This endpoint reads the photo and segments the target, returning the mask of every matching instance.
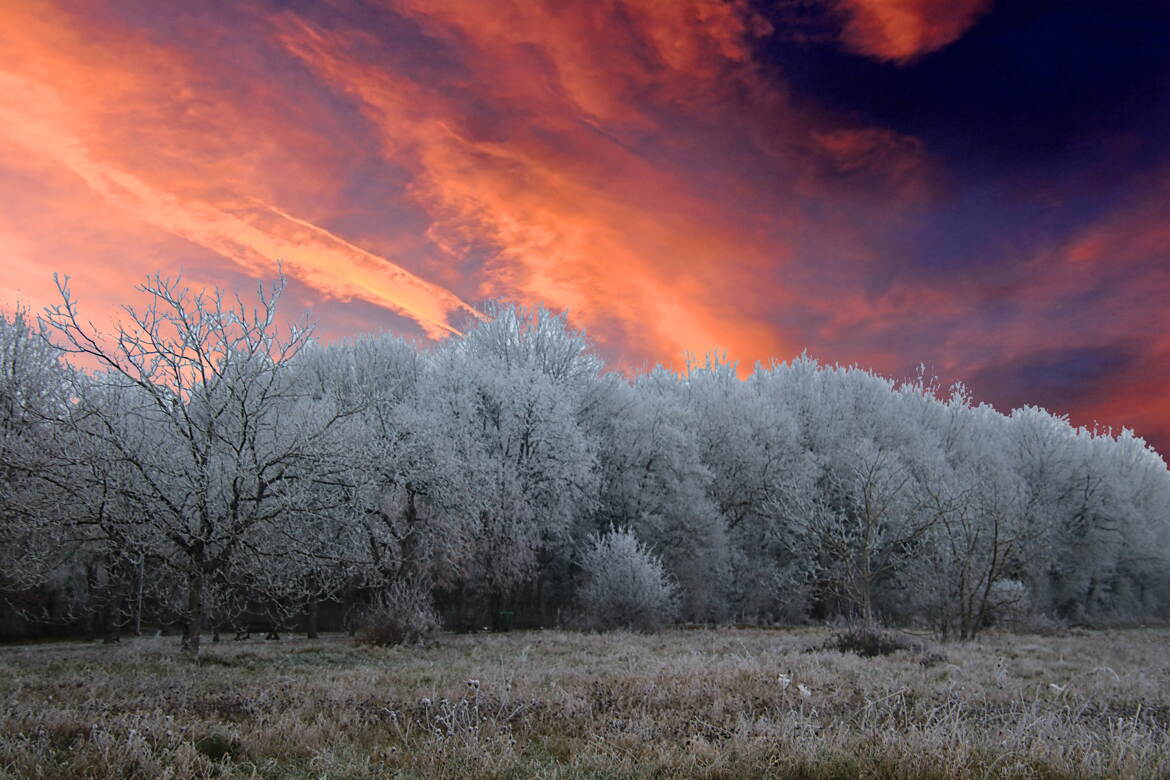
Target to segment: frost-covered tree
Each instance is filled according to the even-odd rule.
[[[474,445],[463,450],[469,472],[477,475],[480,511],[472,560],[459,593],[464,606],[470,596],[495,616],[512,601],[521,585],[536,584],[537,610],[545,611],[542,571],[571,556],[574,528],[591,512],[597,493],[594,444],[584,433],[580,413],[587,388],[595,379],[597,362],[588,356],[582,335],[568,329],[565,319],[539,309],[499,308],[495,318],[473,328],[466,337],[449,342],[436,356],[436,370],[447,374],[447,387],[457,388],[465,406],[459,417]]]
[[[787,394],[799,428],[798,435],[814,464],[815,478],[778,497],[778,508],[798,530],[808,556],[814,557],[817,587],[825,609],[835,602],[844,606],[870,626],[876,622],[879,591],[893,584],[900,572],[913,561],[924,534],[934,520],[923,508],[917,491],[915,454],[930,446],[892,382],[855,368],[823,368],[807,357],[773,369],[772,378]]]
[[[943,638],[971,639],[997,616],[1021,607],[1027,599],[1026,588],[1018,579],[1027,552],[1039,530],[1027,515],[1030,500],[1029,487],[1013,467],[1010,455],[1007,420],[988,406],[973,407],[962,388],[958,387],[944,407],[937,432],[942,446],[934,459],[920,458],[918,481],[925,512],[934,519],[923,544],[921,562],[905,579],[920,596],[915,601],[927,610],[930,622]]]
[[[53,614],[82,620],[93,634],[147,621],[185,625],[184,646],[196,650],[203,627],[227,627],[247,613],[266,612],[277,626],[305,618],[312,632],[319,603],[337,599],[360,607],[393,590],[428,608],[432,600],[467,626],[515,609],[525,622],[548,624],[577,607],[582,561],[602,548],[660,570],[676,591],[680,619],[790,621],[848,616],[930,624],[946,636],[971,637],[1014,605],[1074,621],[1134,620],[1167,613],[1170,596],[1170,475],[1162,458],[1132,433],[1077,429],[1064,418],[1030,406],[1005,415],[974,403],[961,387],[946,395],[922,375],[901,384],[854,367],[826,366],[807,356],[760,368],[742,381],[733,362],[714,354],[678,373],[661,368],[631,378],[608,372],[566,314],[493,302],[463,335],[425,347],[382,334],[326,345],[310,341],[308,327],[278,328],[275,307],[280,285],[251,306],[218,293],[193,293],[157,275],[139,289],[148,302],[107,335],[82,320],[66,282],[44,321],[55,348],[22,311],[0,321],[0,586],[54,599]]]
[[[455,580],[466,561],[477,516],[474,477],[468,473],[460,455],[466,444],[448,393],[439,387],[430,361],[411,344],[386,334],[306,350],[297,361],[298,382],[312,388],[312,396],[355,410],[339,429],[345,445],[333,473],[314,482],[319,510],[309,526],[329,543],[332,554],[320,559],[311,581],[329,583],[321,592],[342,592],[347,600],[381,593],[395,583],[410,583],[421,591]]]
[[[1035,559],[1044,566],[1033,571],[1032,584],[1042,603],[1058,616],[1075,621],[1126,617],[1134,612],[1127,575],[1140,562],[1147,568],[1155,558],[1167,559],[1161,548],[1146,548],[1141,542],[1157,537],[1155,529],[1164,528],[1170,513],[1166,500],[1165,463],[1128,431],[1117,438],[1101,431],[1071,428],[1065,420],[1038,409],[1026,409],[1012,414],[1019,467],[1028,479],[1034,495],[1033,511],[1044,518],[1046,534]]]
[[[1116,605],[1114,611],[1120,617],[1131,620],[1164,612],[1170,601],[1170,486],[1165,461],[1145,441],[1128,430],[1124,430],[1116,437],[1099,437],[1110,453],[1110,479],[1114,486],[1114,503],[1117,527],[1122,531],[1121,549],[1114,566],[1114,576],[1107,585]]]
[[[607,400],[595,410],[599,418],[601,490],[597,527],[601,529],[611,526],[628,527],[660,553],[668,572],[680,585],[683,617],[703,621],[722,620],[728,613],[729,545],[725,523],[710,493],[712,476],[701,460],[698,440],[678,376],[661,369],[638,378],[633,386],[614,381]]]
[[[711,354],[702,365],[690,364],[684,382],[686,403],[696,435],[701,461],[711,475],[708,491],[726,525],[729,545],[730,605],[738,620],[800,620],[806,612],[811,559],[798,528],[782,510],[782,497],[808,492],[814,472],[813,464],[799,445],[795,418],[784,400],[780,382],[769,382],[767,370],[758,371],[746,382],[738,380],[735,364]]]
[[[575,329],[568,323],[568,312],[555,313],[542,306],[527,307],[492,300],[484,306],[485,317],[458,340],[463,349],[472,354],[490,358],[494,364],[505,368],[528,367],[548,378],[567,394],[576,394],[595,380],[602,368],[602,362],[593,352],[584,332]]]
[[[70,557],[71,550],[61,520],[69,511],[72,480],[68,463],[61,461],[72,449],[56,422],[68,407],[73,372],[62,360],[62,353],[50,344],[43,331],[22,307],[9,316],[0,313],[0,589],[28,589],[53,576]]]
[[[275,313],[283,279],[270,292],[261,288],[257,307],[219,293],[191,292],[178,280],[154,276],[137,289],[148,299],[144,308],[125,307],[126,318],[108,335],[82,320],[66,279],[58,281],[63,302],[47,310],[46,319],[64,350],[98,364],[103,372],[90,390],[77,396],[73,432],[93,441],[129,474],[120,496],[153,536],[152,554],[158,557],[181,599],[170,605],[184,624],[183,648],[197,653],[206,613],[207,591],[244,557],[278,571],[284,562],[281,552],[299,538],[295,524],[312,492],[307,488],[319,474],[327,438],[350,411],[333,405],[304,405],[303,391],[291,382],[290,365],[310,337],[308,327],[279,328]],[[116,388],[125,395],[116,410],[102,401],[107,388]]]

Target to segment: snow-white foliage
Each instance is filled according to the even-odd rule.
[[[927,625],[944,637],[966,638],[1021,609],[1067,621],[1128,620],[1170,615],[1170,475],[1162,458],[1134,434],[1081,429],[1042,409],[1028,406],[1005,415],[973,400],[963,386],[943,390],[922,375],[902,384],[855,367],[826,366],[807,356],[758,368],[743,379],[736,365],[714,354],[677,372],[660,367],[632,378],[608,372],[565,314],[493,303],[463,334],[427,348],[384,334],[324,346],[310,340],[311,329],[278,327],[275,290],[263,291],[254,306],[155,276],[139,289],[147,301],[110,335],[95,332],[62,282],[62,302],[36,324],[23,311],[0,322],[0,588],[21,593],[27,611],[109,630],[146,623],[183,623],[191,647],[201,632],[263,611],[274,624],[291,625],[323,603],[357,604],[408,581],[459,626],[555,623],[579,608],[579,587],[605,587],[594,565],[578,565],[603,549],[661,585],[681,620],[791,622],[842,617]],[[670,606],[650,610],[655,625],[674,617]]]
[[[612,529],[604,534],[590,537],[581,556],[580,565],[583,575],[578,594],[582,622],[586,627],[596,630],[622,629],[647,632],[657,630],[673,621],[678,613],[678,588],[669,580],[660,560],[627,529]]]
[[[31,585],[49,577],[61,564],[61,507],[51,476],[58,431],[54,423],[66,406],[70,372],[61,360],[61,352],[50,344],[24,309],[17,309],[11,318],[0,312],[0,573],[10,584]]]
[[[713,475],[702,462],[695,430],[687,424],[690,419],[677,377],[661,369],[638,379],[632,387],[621,382],[611,385],[612,395],[599,411],[604,417],[598,421],[603,442],[600,467],[602,484],[598,525],[627,527],[654,544],[667,570],[682,588],[682,612],[687,619],[704,621],[721,619],[727,615],[728,545],[726,524],[709,492]]]

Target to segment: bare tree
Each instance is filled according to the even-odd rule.
[[[282,276],[269,291],[260,285],[257,305],[250,307],[237,296],[229,301],[221,291],[192,293],[176,279],[154,275],[137,289],[148,297],[145,308],[124,307],[127,318],[108,336],[81,318],[67,279],[56,278],[62,302],[46,310],[46,322],[56,331],[61,348],[102,367],[95,390],[78,395],[74,417],[76,433],[99,443],[108,459],[119,464],[131,475],[117,488],[151,538],[151,553],[180,584],[181,602],[173,606],[184,625],[182,647],[198,653],[208,587],[242,558],[249,557],[258,565],[281,567],[280,556],[299,535],[289,524],[296,518],[310,483],[319,476],[323,449],[335,425],[348,410],[305,402],[304,393],[290,381],[290,365],[312,332],[304,323],[279,328],[275,309],[284,284]],[[126,403],[115,410],[100,400],[100,390],[113,387],[126,391]]]

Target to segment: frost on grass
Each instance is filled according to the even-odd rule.
[[[805,649],[828,639],[826,630],[717,630],[590,634],[550,631],[468,636],[444,634],[424,648],[360,646],[342,637],[284,643],[240,642],[207,649],[227,663],[203,666],[137,640],[115,649],[69,645],[0,649],[0,686],[7,704],[0,718],[0,766],[9,777],[435,777],[854,777],[1161,777],[1170,772],[1170,661],[1167,631],[1078,632],[1046,637],[988,634],[977,642],[948,648],[949,661],[926,668],[905,652],[876,657]]]

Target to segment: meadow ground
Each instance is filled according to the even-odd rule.
[[[337,635],[318,640],[248,641],[208,645],[198,662],[180,656],[173,638],[129,640],[120,646],[61,644],[0,648],[0,777],[514,777],[518,778],[753,777],[1170,777],[1170,630],[1073,631],[1051,636],[992,634],[970,644],[937,646],[872,658],[808,648],[825,643],[829,630],[718,629],[673,630],[652,636],[545,631],[441,636],[427,648],[369,648]]]

